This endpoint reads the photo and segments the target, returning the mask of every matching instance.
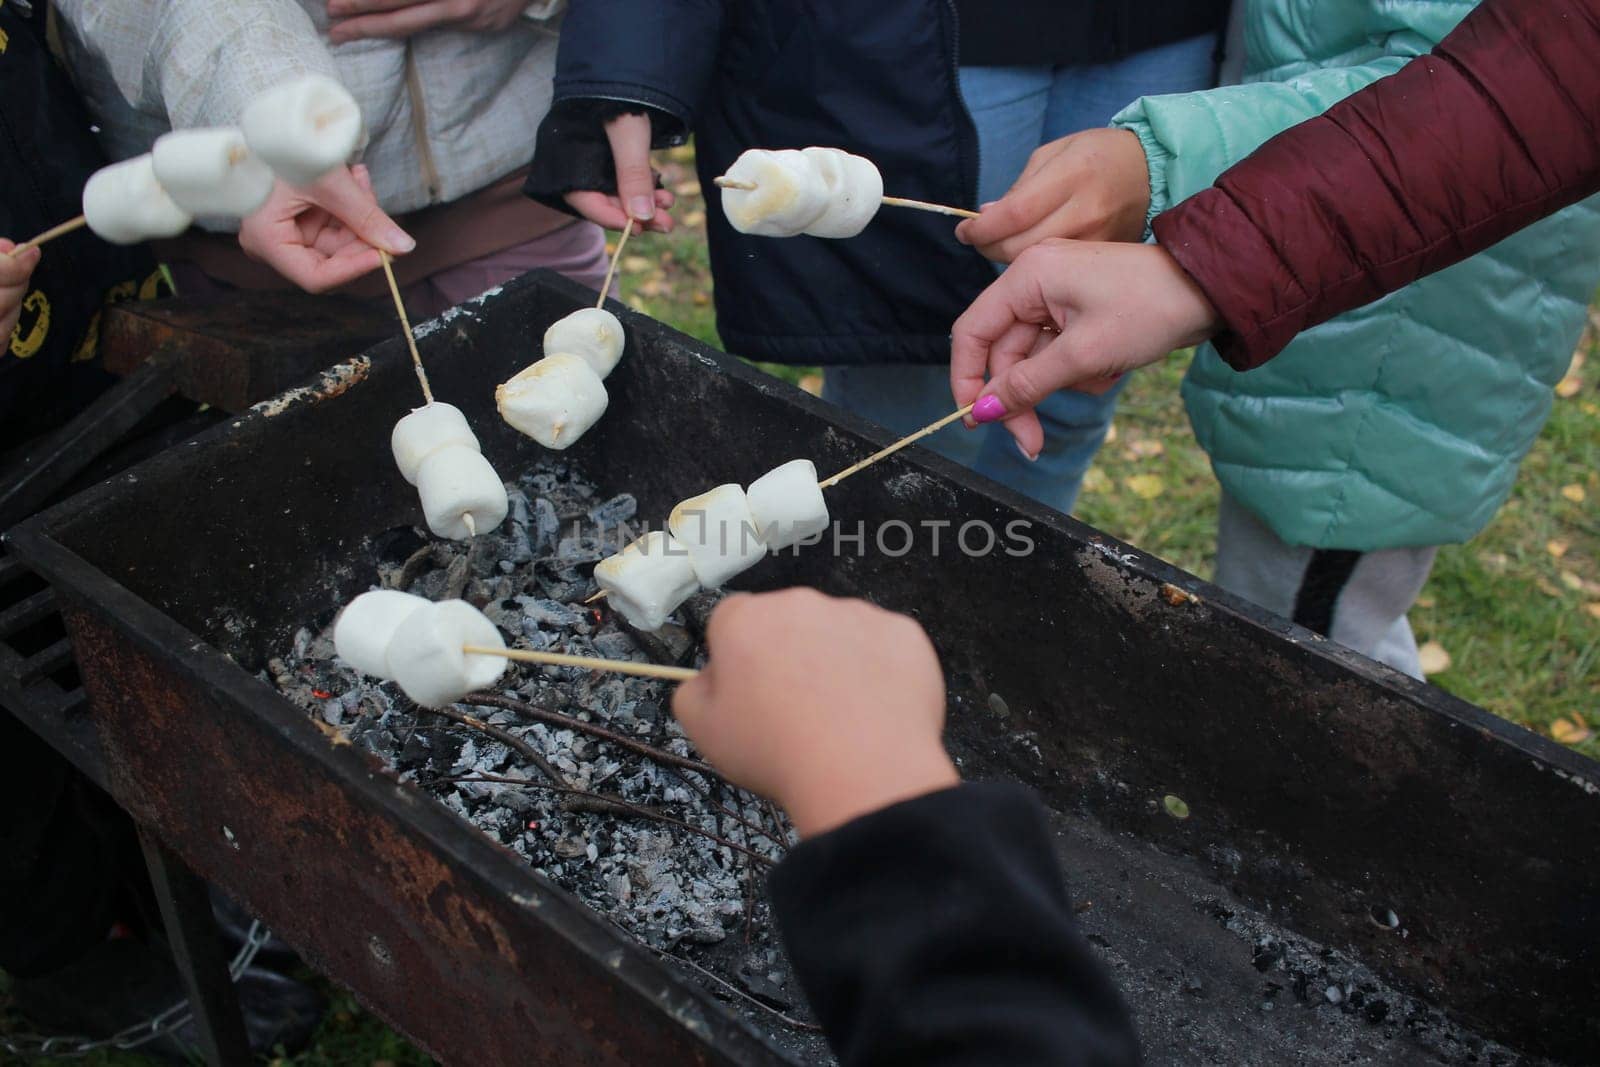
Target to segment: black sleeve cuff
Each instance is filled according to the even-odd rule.
[[[550,207],[573,214],[563,195],[576,191],[616,192],[615,164],[604,126],[607,121],[623,114],[645,114],[652,121],[652,148],[657,149],[682,144],[687,138],[687,127],[672,113],[639,101],[592,97],[571,97],[557,101],[539,126],[535,154],[523,191],[527,196]]]

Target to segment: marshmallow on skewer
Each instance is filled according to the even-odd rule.
[[[271,170],[250,151],[240,130],[229,127],[187,129],[170,132],[157,139],[151,153],[155,177],[179,206],[192,215],[243,217],[258,210],[270,195],[274,179]]]
[[[623,326],[613,313],[602,308],[591,307],[581,309],[557,321],[546,331],[543,341],[544,354],[565,353],[581,356],[602,380],[608,376],[620,360],[624,349],[625,337]]]
[[[658,530],[637,539],[618,553],[604,559],[594,569],[595,580],[609,595],[609,604],[638,629],[652,631],[659,629],[682,602],[699,590],[700,584],[687,549],[667,532]]]
[[[427,525],[436,536],[457,540],[466,540],[496,528],[508,513],[509,503],[504,484],[487,459],[473,447],[450,445],[431,452],[423,460],[418,472],[417,485]]]
[[[536,362],[496,388],[497,407],[503,419],[515,429],[533,438],[546,448],[561,450],[575,443],[605,412],[609,399],[604,385],[594,368],[581,356],[557,352]]]
[[[430,602],[424,598],[397,590],[379,589],[360,594],[342,610],[334,625],[334,644],[339,657],[362,673],[387,680],[392,679],[388,667],[387,650],[395,632],[415,611],[429,606]]]
[[[801,152],[821,177],[828,192],[828,204],[822,215],[807,226],[804,232],[814,237],[838,239],[853,237],[862,232],[875,216],[882,203],[884,192],[881,174],[871,161],[836,148],[808,147]]]
[[[396,423],[391,436],[392,453],[403,476],[410,484],[417,484],[419,470],[425,458],[442,447],[463,446],[481,452],[480,444],[462,412],[453,405],[435,401],[414,410]]]
[[[759,561],[767,551],[743,490],[736,484],[728,483],[681,502],[673,509],[667,525],[674,537],[688,550],[695,573],[701,585],[708,589],[715,589]]]
[[[724,187],[722,191],[722,208],[731,225],[740,232],[758,236],[785,237],[798,236],[819,219],[829,207],[829,189],[812,161],[799,151],[750,149],[741,154],[724,176],[732,182],[755,186],[751,188]]]
[[[827,529],[830,522],[829,513],[820,488],[814,463],[807,459],[797,459],[781,465],[750,484],[747,493],[749,508],[764,541],[772,551],[787,548]]]
[[[387,651],[388,672],[410,699],[425,707],[440,708],[493,684],[503,672],[507,661],[504,657],[463,652],[466,646],[505,648],[505,643],[497,627],[486,616],[463,600],[449,600],[425,605],[408,616],[394,633]]]
[[[306,73],[257,94],[245,108],[240,123],[249,147],[283,180],[292,185],[307,185],[347,161],[361,140],[364,122],[357,102],[340,83],[324,75]]]
[[[155,238],[173,237],[187,229],[192,222],[192,216],[177,204],[161,185],[155,174],[151,154],[145,154],[101,169],[91,176],[83,191],[82,200],[83,211],[89,228],[103,239],[113,244],[128,245]]]

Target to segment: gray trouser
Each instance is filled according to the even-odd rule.
[[[1251,513],[1223,492],[1219,517],[1215,583],[1223,588],[1406,674],[1422,679],[1417,645],[1406,615],[1426,582],[1437,551],[1437,547],[1401,548],[1366,552],[1287,545]]]

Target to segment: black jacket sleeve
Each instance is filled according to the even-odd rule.
[[[1131,1064],[1139,1057],[1129,1016],[1108,976],[1073,926],[1069,901],[1040,804],[1025,789],[1004,784],[967,784],[878,811],[797,846],[772,874],[772,894],[789,955],[833,1047],[843,1064],[1006,1065]]]
[[[615,192],[615,168],[602,123],[621,113],[643,113],[652,118],[654,148],[684,143],[695,120],[696,110],[708,90],[718,59],[727,0],[573,0],[562,24],[552,107],[538,129],[534,160],[524,191],[534,199],[564,209],[561,195],[576,190]]]

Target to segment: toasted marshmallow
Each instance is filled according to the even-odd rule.
[[[809,459],[797,459],[777,467],[752,483],[746,492],[749,508],[764,541],[771,550],[778,550],[789,547],[828,528],[830,521],[829,513],[819,485],[815,466]]]
[[[545,332],[542,349],[546,354],[563,353],[581,356],[602,380],[608,376],[620,360],[625,345],[625,331],[619,319],[609,311],[602,308],[584,308],[557,321]]]
[[[725,174],[728,179],[753,185],[753,189],[722,188],[722,207],[731,225],[740,232],[759,236],[790,237],[799,235],[823,215],[829,205],[829,193],[822,176],[802,152],[795,150],[776,151],[753,149],[742,153]]]
[[[180,208],[195,216],[245,217],[260,208],[272,190],[273,174],[262,160],[249,150],[241,131],[230,127],[188,129],[170,132],[157,139],[151,152],[155,177]]]
[[[435,401],[414,410],[396,423],[391,436],[391,446],[396,463],[407,482],[417,484],[419,470],[423,460],[438,449],[451,446],[462,446],[481,452],[480,444],[462,412],[453,405]]]
[[[474,448],[453,444],[436,450],[425,457],[418,472],[417,486],[427,525],[436,536],[458,540],[463,540],[492,531],[505,517],[509,508],[508,496],[502,481],[489,462]]]
[[[707,589],[717,588],[761,559],[767,551],[743,490],[737,484],[728,483],[678,504],[669,516],[668,527],[674,537],[688,550],[698,581]]]
[[[245,108],[240,123],[249,147],[283,180],[292,185],[306,185],[348,161],[363,136],[363,119],[357,102],[339,82],[320,74],[303,74],[257,94]]]
[[[634,541],[620,552],[601,561],[594,569],[595,580],[609,594],[608,603],[635,627],[647,631],[658,630],[674,610],[700,587],[688,550],[665,531],[656,530]]]
[[[334,644],[339,657],[362,673],[386,680],[392,679],[388,668],[387,651],[394,634],[412,613],[431,604],[424,598],[396,590],[380,589],[361,594],[354,599],[341,611],[334,628]]]
[[[507,660],[502,656],[464,653],[465,646],[506,648],[498,627],[479,611],[463,600],[449,600],[424,606],[410,614],[395,631],[387,651],[388,673],[414,702],[425,707],[440,708],[493,684],[503,673]]]
[[[828,203],[822,215],[807,226],[804,232],[814,237],[842,239],[856,236],[872,221],[882,203],[883,185],[881,174],[871,161],[836,148],[808,147],[801,152],[820,175],[828,192]]]
[[[173,237],[187,229],[194,219],[178,205],[156,179],[151,154],[145,154],[101,169],[91,176],[83,191],[82,205],[89,229],[112,244],[129,245],[156,238]]]
[[[608,394],[600,377],[587,360],[580,356],[567,353],[554,353],[536,362],[496,388],[496,403],[502,418],[515,429],[533,438],[546,448],[561,450],[575,443],[604,413],[608,404]]]

